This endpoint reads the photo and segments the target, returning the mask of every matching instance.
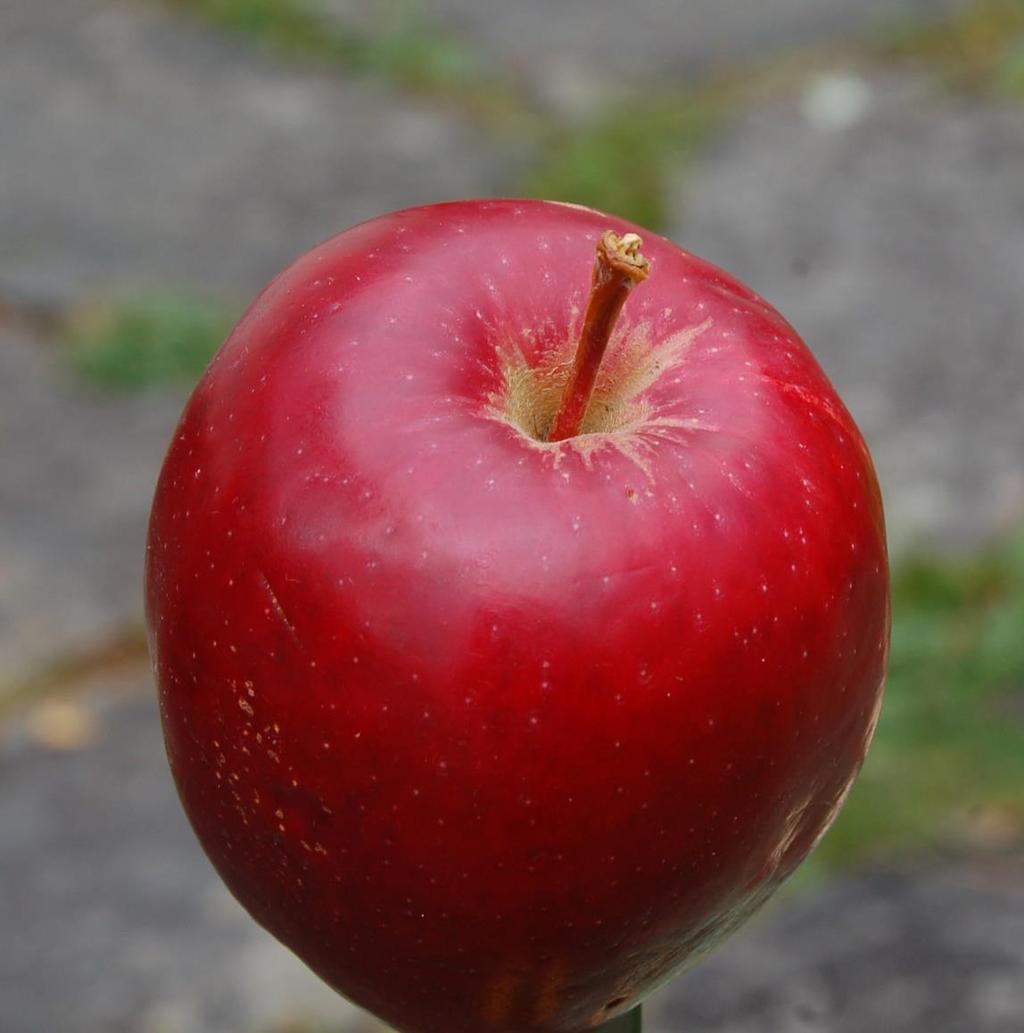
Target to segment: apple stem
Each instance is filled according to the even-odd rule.
[[[597,256],[593,270],[590,295],[573,367],[566,385],[548,440],[559,441],[579,434],[593,394],[599,367],[618,317],[632,288],[648,276],[651,264],[638,252],[643,240],[634,232],[620,236],[608,229],[597,243]]]
[[[614,1019],[598,1028],[594,1033],[642,1033],[642,1023],[641,1006],[638,1005],[630,1011]]]

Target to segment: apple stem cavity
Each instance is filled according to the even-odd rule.
[[[595,387],[598,370],[617,320],[632,288],[647,278],[650,270],[650,262],[640,254],[641,238],[633,232],[620,236],[608,229],[597,243],[597,256],[593,270],[590,295],[573,367],[566,385],[548,440],[554,443],[580,434]]]

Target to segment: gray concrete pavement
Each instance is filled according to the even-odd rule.
[[[788,95],[757,100],[676,178],[672,236],[731,269],[776,304],[808,339],[865,429],[877,457],[897,548],[921,537],[965,544],[1024,513],[1024,108],[943,94],[920,77],[837,68]],[[145,0],[13,0],[0,6],[0,299],[44,307],[153,290],[203,293],[231,304],[244,301],[288,260],[328,234],[384,210],[431,200],[501,191],[510,183],[507,147],[451,113],[373,82],[290,63]],[[67,686],[67,703],[34,702],[0,722],[0,1024],[3,1033],[262,1033],[298,1021],[353,1033],[373,1025],[327,991],[230,901],[192,838],[170,784],[147,674],[132,672]],[[862,1033],[1017,1033],[1024,1025],[1024,896],[1018,859],[951,859],[924,869],[853,874],[779,907],[650,1004],[649,1033]],[[0,324],[0,691],[69,652],[90,650],[139,620],[141,564],[149,497],[184,395],[172,390],[133,396],[104,393],[74,380],[51,335],[9,319]],[[891,3],[838,0],[721,0],[494,4],[439,0],[430,14],[480,47],[489,68],[514,76],[551,109],[581,116],[613,85],[679,78],[850,32],[868,32],[898,11]],[[932,15],[958,0],[901,0],[900,9]],[[366,21],[371,4],[323,0],[329,10]]]
[[[380,85],[278,61],[245,42],[217,34],[154,3],[107,0],[17,0],[0,11],[0,289],[37,300],[67,300],[86,294],[129,294],[138,290],[189,290],[245,301],[285,264],[327,236],[380,212],[428,201],[494,193],[500,187],[500,158],[487,149],[481,135],[455,117],[407,97],[400,100]]]
[[[731,69],[745,62],[769,60],[796,47],[827,43],[846,37],[870,39],[907,20],[934,20],[966,6],[965,0],[775,0],[635,0],[629,4],[608,0],[519,0],[513,3],[480,3],[475,0],[437,0],[420,8],[432,23],[483,56],[484,65],[512,79],[537,100],[562,114],[583,115],[623,90],[658,85]],[[318,0],[318,7],[367,30],[394,5],[366,0]]]
[[[943,544],[973,542],[1024,518],[1024,114],[1021,105],[997,104],[950,96],[925,79],[885,74],[866,77],[839,68],[789,96],[755,106],[679,175],[673,236],[683,245],[732,271],[784,312],[816,353],[869,438],[879,468],[894,548],[925,538]]]
[[[329,991],[290,954],[256,926],[226,892],[191,834],[169,777],[150,680],[145,676],[101,683],[95,696],[87,691],[80,704],[93,731],[82,748],[53,751],[34,736],[41,723],[33,711],[6,727],[0,743],[0,829],[0,883],[0,1028],[6,1033],[258,1033],[296,1022],[323,1023],[355,1033],[368,1026],[353,1008]]]
[[[77,383],[55,349],[14,328],[0,326],[0,701],[9,684],[55,660],[106,641],[140,620],[145,529],[153,488],[184,397],[181,392],[112,396]]]
[[[1024,1020],[1024,869],[1020,855],[977,861],[947,861],[900,870],[875,870],[843,877],[825,887],[779,905],[655,1000],[649,1010],[648,1033],[867,1033],[1014,1033]]]

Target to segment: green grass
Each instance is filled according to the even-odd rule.
[[[949,18],[935,23],[909,24],[891,29],[881,43],[880,50],[884,57],[920,63],[935,68],[950,86],[968,91],[1024,98],[1024,0],[977,0]]]
[[[65,337],[66,353],[75,371],[84,379],[100,386],[128,390],[168,383],[192,384],[196,381],[230,330],[237,315],[220,305],[192,298],[150,297],[129,302],[101,306],[69,321]]]
[[[960,836],[980,809],[998,814],[1021,834],[1024,828],[1024,534],[962,559],[919,557],[904,560],[894,568],[894,622],[889,682],[881,721],[864,770],[838,822],[815,854],[815,866],[845,865],[875,855],[936,846]]]
[[[578,126],[540,110],[522,87],[493,72],[469,43],[432,25],[417,2],[378,3],[372,28],[356,28],[318,8],[312,0],[164,0],[223,30],[237,33],[275,51],[301,58],[319,60],[339,69],[372,76],[404,90],[432,97],[517,139],[522,152],[534,156],[520,182],[501,186],[509,194],[572,201],[618,214],[659,231],[669,223],[669,181],[726,113],[750,98],[802,54],[814,58],[815,48],[804,48],[750,67],[731,77],[746,84],[736,91],[723,80],[689,88],[674,84],[654,85],[645,96],[619,99],[593,120]],[[867,48],[890,60],[922,62],[937,68],[954,87],[1024,96],[1024,0],[976,0],[968,8],[943,21],[913,22],[891,27],[878,46]]]
[[[484,62],[467,42],[432,25],[414,2],[378,4],[374,27],[370,30],[357,29],[317,8],[311,0],[165,0],[169,5],[186,11],[217,28],[238,34],[276,52],[298,58],[318,60],[340,69],[377,78],[401,89],[442,99],[463,112],[488,120],[504,121],[528,116],[525,102],[512,85],[490,74]]]
[[[716,106],[702,93],[677,88],[657,89],[635,102],[617,101],[598,118],[577,126],[542,111],[518,85],[490,72],[481,57],[464,41],[437,29],[412,3],[383,7],[372,31],[357,30],[319,11],[309,0],[165,0],[220,29],[238,34],[279,53],[324,62],[338,69],[374,77],[404,90],[437,99],[517,141],[521,151],[535,156],[521,182],[506,185],[508,194],[571,201],[610,211],[659,230],[667,224],[667,183],[672,170],[692,151],[714,119]]]
[[[575,202],[620,215],[652,229],[663,230],[668,220],[668,185],[674,170],[692,154],[720,115],[721,100],[695,92],[678,90],[618,104],[591,122],[578,127],[551,129],[547,143],[539,149],[540,159],[525,178],[520,191],[526,196]]]

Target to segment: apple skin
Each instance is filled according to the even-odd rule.
[[[620,219],[576,206],[530,201],[466,201],[402,211],[362,224],[316,247],[270,283],[230,336],[188,402],[162,471],[152,512],[146,569],[148,626],[169,759],[188,818],[225,883],[253,916],[340,992],[405,1033],[584,1030],[620,1014],[746,919],[802,861],[834,818],[862,762],[879,713],[891,621],[882,505],[869,454],[852,418],[797,333],[763,300],[721,270]],[[554,444],[535,440],[509,422],[510,399],[534,366],[549,388],[571,359],[600,233],[640,231],[653,272],[628,300],[608,353],[604,408],[623,425]]]

